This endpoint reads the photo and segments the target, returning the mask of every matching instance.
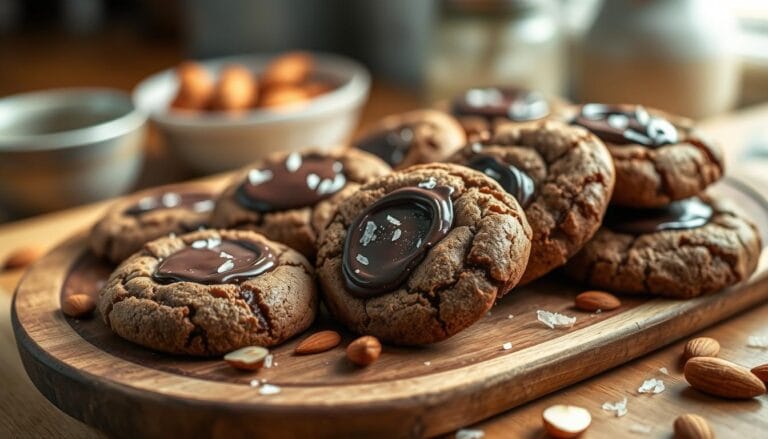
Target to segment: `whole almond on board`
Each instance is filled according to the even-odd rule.
[[[268,349],[258,346],[248,346],[229,353],[224,356],[224,360],[233,368],[245,370],[259,370],[263,365],[265,359],[269,353]]]
[[[678,417],[674,422],[674,439],[712,439],[715,437],[713,432],[707,421],[703,417],[693,414],[685,414]]]
[[[711,395],[732,399],[748,399],[764,394],[766,390],[765,384],[747,368],[719,358],[711,357],[694,357],[687,361],[684,368],[684,375],[687,382],[695,389]]]
[[[578,406],[562,405],[555,405],[544,410],[542,414],[542,418],[545,429],[550,436],[559,439],[565,439],[577,437],[585,431],[591,424],[591,416],[588,410]]]
[[[376,361],[380,355],[382,347],[378,339],[372,336],[362,336],[349,344],[346,350],[347,356],[350,361],[359,366],[366,366]]]
[[[575,306],[580,310],[593,312],[598,310],[605,311],[613,310],[619,308],[621,305],[621,301],[615,296],[607,292],[599,291],[586,291],[575,297]]]
[[[715,357],[718,355],[720,348],[719,342],[713,338],[705,337],[699,337],[689,340],[685,345],[683,353],[683,361],[686,361],[691,358],[696,357]]]
[[[328,330],[324,330],[313,334],[301,341],[295,348],[294,353],[298,355],[303,355],[323,352],[331,349],[337,346],[341,340],[341,336],[336,331]]]
[[[43,249],[37,246],[28,246],[19,248],[10,253],[3,264],[3,268],[8,269],[18,269],[26,267],[34,262],[41,257],[44,253]]]
[[[768,383],[768,363],[756,367],[752,369],[751,370],[752,373],[765,383]]]
[[[70,317],[77,318],[88,316],[95,310],[96,304],[94,298],[87,294],[69,294],[63,301],[61,305],[61,309],[64,314]]]

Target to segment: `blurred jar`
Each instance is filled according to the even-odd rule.
[[[734,49],[737,33],[735,19],[725,2],[702,0],[610,0],[604,2],[595,22],[583,41],[578,86],[580,100],[609,103],[639,103],[695,118],[712,115],[729,110],[737,99],[740,77],[740,65]]]
[[[433,100],[450,97],[469,87],[487,85],[517,85],[539,90],[548,94],[561,94],[564,81],[562,43],[553,1],[548,0],[446,0],[442,2],[441,16],[433,36],[433,47],[426,74],[429,98]]]

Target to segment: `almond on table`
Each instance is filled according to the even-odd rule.
[[[359,366],[367,366],[376,361],[380,355],[382,347],[378,339],[372,336],[364,336],[355,340],[349,344],[346,350],[347,356],[350,361]]]
[[[715,437],[713,432],[706,419],[698,415],[692,414],[685,414],[678,417],[674,422],[674,439],[712,439]]]
[[[96,309],[96,303],[93,297],[87,294],[69,294],[63,301],[61,308],[62,312],[69,317],[78,318],[90,315]]]
[[[708,394],[729,399],[747,399],[762,395],[766,392],[765,384],[747,368],[723,359],[712,357],[694,357],[687,361],[684,368],[684,375],[687,382],[694,388]]]
[[[302,340],[296,347],[294,353],[298,355],[302,355],[318,353],[327,351],[337,346],[341,340],[341,336],[336,331],[328,330],[317,332]]]
[[[718,341],[709,337],[698,337],[688,341],[684,348],[683,357],[683,361],[686,361],[694,357],[716,357],[718,354],[720,349],[720,345]]]
[[[24,268],[36,261],[44,254],[44,250],[38,246],[25,246],[17,249],[10,253],[4,262],[1,268],[8,269],[17,269]]]
[[[584,311],[594,312],[599,310],[604,311],[608,311],[616,309],[621,306],[621,302],[617,297],[610,293],[602,291],[586,291],[575,297],[575,307]]]

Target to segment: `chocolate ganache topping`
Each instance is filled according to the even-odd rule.
[[[638,144],[650,147],[657,147],[678,142],[678,131],[672,123],[662,117],[651,115],[641,106],[613,106],[593,103],[583,105],[580,112],[571,123],[573,124],[583,126],[605,141],[616,145]]]
[[[191,210],[200,213],[211,211],[214,207],[214,203],[211,193],[201,192],[180,192],[165,191],[141,198],[137,203],[127,208],[124,212],[126,215],[137,216],[151,211],[175,208],[182,208]]]
[[[415,124],[403,124],[391,129],[383,130],[374,132],[358,141],[356,147],[379,157],[393,167],[399,165],[403,160],[407,152],[412,145],[415,135]]]
[[[466,166],[482,172],[495,180],[510,194],[516,198],[520,205],[524,208],[529,205],[533,197],[535,190],[535,186],[533,180],[526,173],[514,166],[503,162],[497,158],[483,154],[477,154],[468,161]]]
[[[357,217],[349,227],[344,245],[342,270],[347,290],[356,297],[366,298],[376,296],[396,289],[408,276],[413,268],[425,257],[428,250],[448,234],[453,222],[453,205],[450,196],[454,188],[437,184],[433,178],[414,187],[406,187],[395,190],[371,205]]]
[[[663,208],[639,208],[611,207],[607,212],[604,223],[606,227],[616,232],[638,235],[666,230],[681,230],[697,228],[706,225],[710,220],[713,214],[712,207],[697,197],[673,202]]]
[[[341,190],[347,182],[342,163],[335,158],[313,153],[309,154],[291,153],[285,161],[267,163],[262,169],[251,169],[245,180],[238,188],[236,192],[236,197],[239,203],[250,209],[261,212],[265,212],[290,209],[311,206]]]
[[[550,114],[550,109],[546,98],[540,93],[536,91],[518,88],[490,87],[471,88],[455,98],[452,104],[452,113],[457,116],[480,116],[488,119],[505,118],[515,121],[529,121],[544,118]]]
[[[159,264],[153,276],[156,281],[162,283],[185,282],[185,281],[206,284],[237,283],[272,270],[276,265],[276,258],[272,249],[264,243],[239,240],[233,241],[214,238],[192,242],[190,246],[184,248],[170,255]]]

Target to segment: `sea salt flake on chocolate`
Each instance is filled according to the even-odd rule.
[[[431,189],[435,188],[437,184],[437,182],[434,177],[430,177],[427,181],[423,181],[418,184],[418,187],[422,188]]]
[[[286,169],[290,172],[295,172],[301,167],[302,163],[302,158],[300,154],[296,152],[289,154],[286,160]]]
[[[626,129],[629,124],[629,119],[626,115],[622,114],[612,114],[607,117],[607,121],[608,125],[614,128],[619,129]]]
[[[650,120],[650,115],[644,107],[638,104],[635,108],[635,117],[638,121],[643,126],[647,125]]]
[[[234,267],[234,262],[230,259],[228,259],[222,264],[217,268],[217,273],[221,273],[232,270]]]
[[[387,215],[386,219],[387,219],[388,222],[394,225],[400,226],[401,224],[401,222],[397,219],[391,216],[392,215]]]
[[[471,147],[471,150],[475,153],[480,153],[482,149],[482,144],[478,143],[473,143]]]
[[[306,178],[307,183],[308,187],[312,190],[316,189],[321,180],[321,179],[318,175],[314,173],[310,173]]]
[[[572,317],[565,315],[557,313],[553,313],[548,311],[542,310],[537,310],[537,319],[545,325],[551,329],[560,328],[569,328],[573,326],[577,320],[576,317]]]
[[[206,248],[208,244],[207,240],[199,240],[192,242],[191,247],[197,249],[199,249]]]
[[[604,411],[614,412],[616,417],[622,417],[628,413],[627,405],[628,401],[625,396],[622,401],[614,402],[616,403],[607,402],[603,403],[602,408]]]
[[[149,210],[153,208],[154,206],[154,199],[151,197],[145,197],[141,199],[140,199],[137,204],[140,210]]]
[[[369,266],[369,262],[368,258],[360,254],[357,254],[356,256],[356,260],[360,263],[367,266],[368,264]]]
[[[165,207],[173,207],[178,206],[181,202],[181,196],[178,194],[173,192],[169,192],[162,195],[161,202]]]
[[[336,173],[341,173],[343,169],[343,165],[341,162],[337,161],[335,162],[334,162],[332,166],[332,170]]]
[[[455,435],[455,439],[484,439],[485,435],[483,430],[473,429],[459,429]]]
[[[248,174],[248,180],[251,185],[256,186],[268,181],[272,179],[273,175],[272,171],[268,170],[263,170],[251,169]]]
[[[335,193],[342,189],[346,184],[346,179],[344,175],[345,174],[336,174],[334,178],[330,187],[329,188],[327,193]]]
[[[488,176],[496,180],[497,180],[501,179],[502,175],[494,170],[490,168],[486,168],[485,170],[484,168],[484,173]]]
[[[512,347],[512,343],[510,342],[506,342],[502,344],[502,349],[505,350],[510,350]]]
[[[364,232],[359,241],[364,247],[366,246],[376,238],[375,233],[377,229],[377,225],[372,221],[367,221]]]
[[[657,394],[662,392],[665,390],[665,386],[662,380],[654,379],[656,378],[650,378],[652,379],[645,380],[642,385],[638,389],[638,393],[644,394],[645,393]]]
[[[220,246],[222,241],[219,237],[211,237],[207,239],[206,245],[208,249],[213,249]]]
[[[633,141],[639,144],[647,145],[651,145],[651,139],[648,137],[633,130],[627,130],[622,133],[625,138],[631,141]]]
[[[333,181],[329,179],[323,179],[318,186],[316,192],[321,195],[323,195],[331,192],[330,190],[333,184]]]
[[[192,210],[199,213],[206,212],[213,210],[215,204],[213,200],[205,200],[203,201],[199,201],[193,204]]]
[[[264,384],[259,387],[259,394],[264,395],[270,395],[279,394],[282,390],[280,386],[269,384]]]
[[[226,252],[221,251],[219,254],[219,257],[224,258],[230,259],[234,259],[234,256]]]
[[[394,230],[391,240],[392,242],[396,241],[400,238],[402,233],[401,228],[400,230],[399,228]]]

